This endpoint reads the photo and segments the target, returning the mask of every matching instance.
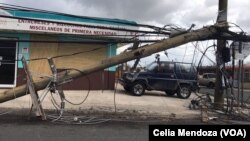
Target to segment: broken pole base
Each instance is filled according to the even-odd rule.
[[[32,111],[33,105],[36,109],[36,112],[35,113],[37,117],[42,117],[42,120],[46,120],[46,117],[44,112],[40,101],[37,92],[33,83],[34,83],[32,77],[32,75],[31,75],[26,61],[24,57],[22,57],[22,61],[23,65],[26,75],[27,80],[27,84],[29,91],[32,101],[33,104],[32,105],[30,112]]]

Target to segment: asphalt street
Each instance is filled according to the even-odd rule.
[[[202,86],[200,89],[199,93],[209,94],[213,96],[214,95],[214,91],[216,91],[212,88],[210,88],[204,87]],[[243,97],[244,101],[250,103],[250,90],[246,90],[246,88],[243,92]],[[237,99],[238,95],[238,89],[234,88],[234,91],[233,92]],[[228,90],[228,94],[231,94],[231,90]],[[226,92],[224,89],[224,94],[226,98]]]
[[[156,124],[170,124],[174,125],[185,124],[202,124],[199,119],[187,119],[168,121],[162,122],[164,121],[155,122],[157,121],[147,121],[143,120],[139,121],[110,121],[98,124],[83,125],[63,124],[57,123],[53,123],[49,121],[27,120],[25,116],[22,117],[12,114],[13,116],[8,115],[4,116],[0,116],[0,125],[1,123],[0,130],[1,130],[0,135],[0,140],[3,141],[55,141],[115,141],[144,141],[148,140],[148,132],[149,125]]]
[[[0,133],[0,141],[34,141],[32,140],[40,141],[85,141],[83,140],[90,141],[128,141],[143,141],[148,140],[148,124],[116,123],[105,123],[93,125],[68,125],[52,124],[44,123],[46,124],[38,123],[22,123],[16,124],[10,123],[12,124],[2,124],[0,127],[1,132]]]

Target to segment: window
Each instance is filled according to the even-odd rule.
[[[145,68],[149,71],[154,72],[158,71],[158,64],[156,62],[154,62],[150,64]]]
[[[204,76],[203,74],[203,78],[207,78],[207,77],[206,73]]]
[[[0,42],[0,87],[14,87],[16,84],[16,80],[17,62],[15,61],[16,59],[16,51],[17,45],[15,41],[4,41]]]
[[[214,74],[208,74],[208,76],[207,74],[208,78],[216,78],[216,75]]]
[[[161,63],[165,65],[164,66],[163,72],[166,73],[173,73],[174,71],[174,64],[172,63]]]
[[[147,69],[147,70],[152,72],[167,73],[173,73],[174,71],[174,65],[173,63],[163,62],[157,63],[155,62],[150,64],[146,67]]]
[[[191,70],[191,67],[192,69],[191,64],[181,64],[179,65],[181,73],[189,73],[193,70]]]

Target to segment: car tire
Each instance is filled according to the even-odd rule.
[[[131,90],[133,94],[133,95],[138,96],[140,96],[144,94],[145,92],[145,85],[143,83],[139,82],[136,82],[132,85]]]
[[[176,92],[171,90],[167,90],[166,92],[165,90],[166,95],[170,96],[174,96]]]
[[[191,94],[191,90],[189,85],[181,85],[178,90],[177,92],[177,96],[180,98],[185,99],[189,98]]]
[[[214,88],[215,84],[212,82],[211,81],[208,85],[208,88]]]
[[[131,90],[131,88],[127,86],[124,86],[124,90],[128,92],[132,91]]]

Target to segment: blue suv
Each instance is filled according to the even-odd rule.
[[[161,61],[157,61],[150,64],[146,67],[144,71],[134,72],[125,72],[119,80],[119,83],[123,86],[126,91],[131,92],[136,96],[140,96],[144,94],[146,89],[147,90],[154,90],[163,91],[168,95],[172,96],[176,94],[177,93],[178,98],[186,99],[190,97],[192,91],[196,91],[198,89],[198,85],[196,69],[189,63],[171,62]]]

